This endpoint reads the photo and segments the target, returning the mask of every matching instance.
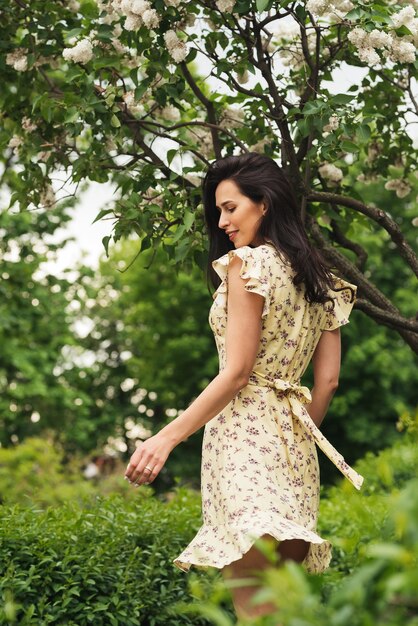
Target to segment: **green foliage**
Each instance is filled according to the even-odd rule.
[[[218,357],[207,317],[211,301],[202,273],[196,266],[189,272],[183,271],[164,261],[163,252],[147,250],[127,269],[127,259],[134,259],[139,241],[126,241],[114,248],[110,259],[101,261],[99,274],[83,279],[83,287],[86,297],[79,313],[80,319],[89,318],[94,331],[80,341],[84,349],[96,357],[92,366],[83,368],[84,377],[76,383],[94,400],[89,419],[97,426],[91,437],[91,445],[102,445],[109,436],[121,435],[128,446],[128,453],[133,453],[136,437],[130,437],[131,423],[140,424],[154,433],[167,424],[179,411],[184,409],[209,383],[218,371]],[[173,451],[158,481],[160,489],[169,487],[177,475],[197,482],[200,472],[201,430]]]
[[[90,479],[84,478],[83,471],[86,462],[81,455],[67,457],[63,448],[45,434],[44,438],[28,437],[20,444],[6,448],[0,448],[0,504],[7,506],[17,504],[21,506],[36,507],[36,509],[44,509],[50,506],[58,506],[69,501],[81,504],[87,497],[104,496],[117,494],[128,500],[136,498],[136,492],[123,477],[126,465],[120,461],[115,464],[113,471]],[[154,493],[153,486],[142,486],[142,491]]]
[[[354,467],[365,476],[365,483],[360,493],[347,482],[327,489],[322,500],[318,532],[333,543],[333,557],[330,569],[320,575],[309,576],[296,562],[286,562],[279,568],[272,566],[258,574],[261,587],[254,602],[274,602],[278,612],[264,617],[238,621],[239,626],[276,626],[278,622],[284,626],[317,626],[322,623],[331,626],[414,626],[418,623],[418,608],[416,592],[418,584],[418,502],[416,495],[418,488],[418,453],[415,439],[411,435],[377,455],[369,454]],[[220,608],[220,600],[228,597],[215,586],[203,601],[204,582],[192,573],[188,585],[198,600],[186,607],[181,601],[177,606],[178,611],[205,617],[215,626],[232,626],[235,622],[230,617],[230,613]]]
[[[54,508],[2,506],[0,510],[0,592],[3,598],[0,624],[44,624],[61,623],[83,626],[87,624],[199,625],[229,626],[235,623],[229,588],[215,568],[203,571],[194,568],[186,575],[171,563],[191,540],[201,525],[201,494],[178,486],[168,498],[151,497],[152,489],[135,489],[135,498],[128,501],[120,496],[86,496]],[[325,491],[322,498],[318,532],[333,543],[332,567],[322,575],[308,576],[298,564],[289,563],[280,568],[272,567],[259,575],[263,586],[258,599],[277,599],[280,609],[278,615],[251,622],[255,626],[275,626],[279,617],[284,626],[316,626],[321,623],[336,626],[416,626],[417,606],[414,591],[418,582],[418,515],[416,493],[417,486],[418,455],[415,437],[409,432],[397,444],[376,455],[369,455],[355,466],[366,478],[360,493],[345,481]]]
[[[89,396],[81,392],[76,379],[72,385],[65,373],[64,352],[78,343],[71,325],[75,318],[68,308],[77,303],[77,284],[64,277],[59,278],[50,273],[44,264],[54,259],[57,248],[68,241],[51,243],[51,236],[70,219],[69,210],[75,202],[73,198],[45,211],[35,212],[10,212],[4,209],[0,211],[0,228],[1,232],[0,253],[2,263],[0,286],[0,341],[2,348],[0,355],[0,444],[6,446],[59,424],[62,432],[71,429],[75,416],[88,415]],[[85,274],[90,271],[86,268],[81,268],[80,273]]]
[[[405,24],[395,29],[392,19],[399,7],[391,3],[365,3],[349,12],[326,5],[320,16],[307,10],[305,1],[275,3],[271,0],[237,0],[234,7],[194,1],[167,6],[160,0],[150,2],[156,22],[149,28],[142,22],[129,26],[124,3],[96,2],[49,3],[33,0],[29,20],[25,4],[5,8],[0,25],[1,68],[4,79],[1,94],[0,161],[6,166],[3,182],[12,191],[11,206],[39,207],[40,191],[50,184],[55,170],[65,169],[73,182],[88,180],[113,182],[118,190],[105,209],[114,220],[114,240],[133,234],[140,236],[144,250],[161,247],[173,263],[193,262],[203,269],[205,246],[200,180],[211,159],[236,153],[236,149],[259,151],[280,160],[299,193],[311,198],[318,191],[336,191],[340,197],[325,201],[327,215],[341,207],[339,228],[318,226],[322,241],[340,245],[349,256],[354,246],[345,237],[353,217],[360,217],[364,231],[369,223],[381,224],[378,216],[367,218],[351,204],[353,171],[360,165],[366,181],[376,177],[382,187],[388,181],[402,192],[396,197],[391,193],[395,212],[405,210],[404,196],[414,196],[416,156],[410,131],[409,112],[414,103],[410,94],[414,59],[395,49],[412,46],[413,34]],[[395,39],[393,49],[373,48],[382,69],[370,65],[348,37],[356,27],[364,28],[364,36],[374,28]],[[332,92],[333,79],[341,69],[352,81],[349,94]],[[184,51],[183,60],[171,54],[166,39],[170,32]],[[85,56],[69,59],[79,43],[92,50]],[[404,263],[402,236],[392,237]],[[329,164],[338,167],[330,177],[320,166]],[[104,237],[103,244],[107,252],[110,238]],[[198,54],[206,58],[204,67]],[[368,268],[361,268],[366,279]]]
[[[86,496],[94,493],[92,486],[70,467],[63,468],[62,455],[48,440],[44,439],[29,437],[20,445],[0,450],[0,502],[5,505],[13,504],[47,506],[60,504],[69,500],[80,501]]]
[[[168,504],[147,496],[147,492],[138,488],[136,500],[128,503],[119,496],[86,498],[83,506],[71,503],[44,511],[3,506],[0,512],[0,592],[4,603],[0,611],[0,624],[19,624],[118,625],[175,626],[208,624],[206,620],[169,615],[169,609],[174,600],[190,598],[186,588],[186,575],[170,563],[190,538],[192,522],[197,523],[198,509],[195,497],[179,490],[176,499]]]

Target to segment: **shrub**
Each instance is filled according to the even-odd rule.
[[[4,604],[0,612],[0,623],[26,625],[24,624],[111,625],[183,626],[189,624],[208,624],[203,618],[191,618],[165,614],[171,604],[179,599],[191,600],[187,587],[187,575],[176,568],[172,562],[191,538],[199,522],[200,507],[195,496],[178,489],[178,497],[167,505],[138,488],[136,501],[128,502],[119,496],[99,497],[84,500],[81,507],[78,503],[69,503],[45,510],[18,506],[2,507],[0,514],[1,537],[0,550],[1,591]]]
[[[333,557],[330,569],[320,575],[309,576],[298,563],[287,562],[280,567],[271,567],[259,573],[262,588],[258,593],[258,602],[272,601],[277,603],[278,609],[274,614],[247,621],[238,621],[238,626],[275,626],[279,623],[286,626],[418,626],[418,498],[418,451],[414,438],[410,434],[378,454],[370,454],[355,464],[355,469],[365,476],[364,488],[358,492],[344,479],[339,485],[327,488],[321,501],[321,510],[318,532],[333,542]],[[209,599],[185,604],[181,601],[171,609],[208,619],[217,626],[231,626],[235,623],[219,605],[220,594],[211,593]],[[193,575],[188,580],[194,596],[203,598],[204,582]]]

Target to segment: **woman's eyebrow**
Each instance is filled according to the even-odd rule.
[[[227,200],[221,203],[221,207],[226,205],[227,204],[232,202],[232,203],[235,201],[231,200]],[[220,208],[217,204],[216,207],[218,209]]]

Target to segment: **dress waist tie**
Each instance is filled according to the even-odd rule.
[[[315,424],[304,406],[312,401],[312,397],[309,389],[305,386],[301,386],[298,382],[292,383],[281,378],[277,378],[270,380],[260,373],[253,370],[248,384],[258,385],[271,387],[283,394],[285,394],[289,402],[293,414],[302,424],[308,433],[313,436],[317,444],[328,457],[353,485],[356,489],[360,490],[364,478],[345,462],[344,458],[326,438]],[[258,378],[257,382],[250,380],[254,374]]]

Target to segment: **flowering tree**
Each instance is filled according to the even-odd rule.
[[[358,243],[357,234],[367,229],[384,237],[393,254],[400,255],[410,275],[418,275],[418,260],[413,250],[413,237],[400,224],[418,224],[412,219],[416,156],[409,130],[416,121],[418,106],[413,90],[418,36],[417,1],[400,4],[394,1],[300,0],[105,0],[65,1],[15,0],[3,10],[0,39],[8,45],[2,61],[3,87],[0,97],[3,121],[0,137],[4,167],[3,181],[11,190],[11,205],[48,209],[57,201],[52,184],[53,172],[63,169],[77,186],[82,180],[113,181],[118,193],[97,218],[114,218],[114,240],[135,232],[140,236],[142,250],[161,243],[175,263],[191,259],[204,266],[204,247],[199,179],[212,159],[242,151],[261,151],[277,159],[294,182],[309,234],[341,274],[359,286],[356,307],[396,331],[418,352],[418,320],[403,312],[373,282],[367,263],[367,248]],[[391,212],[364,200],[361,189],[371,181],[379,181],[393,198]],[[349,80],[348,93],[333,93],[330,85],[338,72]]]

